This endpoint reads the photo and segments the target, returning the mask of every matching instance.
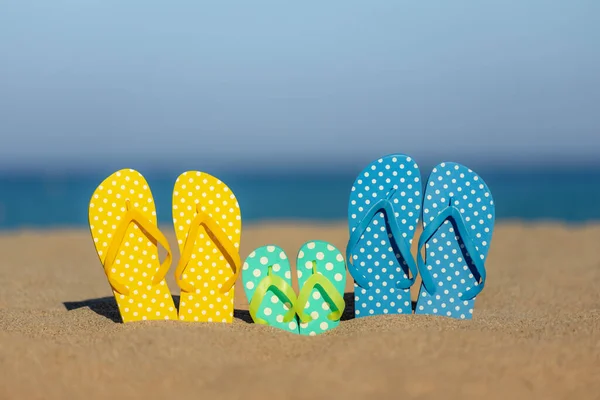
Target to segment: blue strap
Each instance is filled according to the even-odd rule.
[[[364,288],[368,288],[368,281],[364,274],[354,264],[351,255],[374,216],[381,211],[383,211],[387,222],[391,229],[392,238],[396,245],[402,257],[408,265],[412,277],[406,280],[396,282],[396,287],[400,289],[408,289],[414,284],[417,273],[417,267],[410,251],[410,248],[402,236],[400,227],[398,226],[393,205],[389,200],[395,192],[395,188],[389,192],[387,197],[376,202],[359,222],[355,229],[351,234],[346,250],[347,267],[350,273],[358,285]]]
[[[468,264],[473,274],[479,275],[480,281],[478,285],[471,288],[468,292],[468,296],[463,295],[461,299],[466,300],[470,300],[474,298],[483,290],[486,278],[486,270],[479,251],[476,248],[474,242],[469,235],[468,228],[463,219],[459,209],[452,205],[453,199],[450,198],[449,205],[440,212],[434,220],[427,224],[420,237],[417,255],[417,261],[418,269],[425,287],[430,294],[436,293],[436,288],[431,276],[426,267],[425,262],[421,254],[421,250],[447,219],[452,219],[460,237],[464,244],[466,250],[473,262]]]

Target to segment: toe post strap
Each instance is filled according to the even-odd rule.
[[[147,238],[160,244],[167,250],[167,256],[160,266],[152,281],[154,285],[159,284],[165,277],[170,267],[172,260],[172,252],[168,241],[156,225],[139,211],[135,209],[131,208],[130,201],[126,199],[126,213],[122,218],[113,235],[113,238],[109,245],[104,262],[104,269],[109,282],[114,291],[122,295],[129,295],[130,289],[118,279],[114,275],[112,271],[114,263],[115,263],[128,228],[132,223],[138,226]]]
[[[399,280],[396,284],[396,288],[401,289],[408,289],[414,284],[417,274],[417,267],[411,252],[409,245],[402,235],[401,229],[398,224],[395,214],[394,206],[390,200],[395,193],[395,189],[391,189],[387,197],[376,202],[359,222],[353,231],[347,244],[346,251],[347,266],[350,273],[359,287],[369,288],[369,283],[366,277],[358,267],[354,264],[354,260],[352,256],[355,251],[358,244],[376,214],[382,212],[391,231],[391,237],[405,262],[405,265],[400,265],[403,269],[406,265],[409,269],[405,271],[407,276],[410,274],[408,279]]]
[[[459,209],[453,205],[453,198],[450,198],[446,207],[440,211],[438,215],[426,225],[420,237],[417,255],[417,268],[422,278],[423,284],[430,294],[436,294],[436,288],[421,252],[423,248],[426,244],[446,221],[450,221],[464,244],[464,249],[468,257],[464,257],[472,261],[466,263],[477,280],[474,286],[465,292],[460,299],[465,300],[469,300],[474,298],[483,290],[486,279],[486,271],[484,263],[484,258],[475,244],[469,233],[468,228]]]

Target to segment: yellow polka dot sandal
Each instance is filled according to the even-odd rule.
[[[177,318],[177,312],[171,294],[164,278],[171,264],[172,256],[168,241],[157,227],[156,209],[151,191],[144,177],[137,171],[130,169],[124,169],[114,173],[102,182],[93,193],[89,206],[89,224],[95,247],[115,297],[123,322],[142,320],[165,320]],[[159,260],[158,243],[167,250],[167,256],[161,265]]]
[[[225,184],[216,178],[204,172],[188,171],[177,177],[173,193],[173,220],[180,251],[180,260],[175,272],[176,280],[181,289],[179,312],[179,320],[185,321],[220,322],[231,323],[233,319],[234,303],[234,286],[240,271],[241,263],[239,252],[241,233],[241,216],[239,206],[235,196]]]

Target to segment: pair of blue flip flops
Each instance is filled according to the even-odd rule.
[[[421,274],[422,282],[415,310],[415,314],[431,314],[463,319],[471,319],[476,296],[484,287],[486,277],[485,262],[492,237],[495,215],[494,204],[489,188],[475,172],[459,164],[447,162],[435,167],[429,177],[423,194],[419,167],[410,157],[402,154],[393,154],[375,161],[365,168],[356,179],[352,188],[348,212],[350,238],[346,251],[348,269],[355,281],[355,317],[385,314],[412,314],[410,287],[414,284],[417,274]],[[419,239],[416,262],[410,251],[418,223],[423,217],[423,231]],[[424,248],[425,258],[420,254]]]

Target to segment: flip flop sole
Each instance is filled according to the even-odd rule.
[[[351,262],[363,272],[369,283],[369,287],[361,287],[355,283],[355,316],[360,317],[384,314],[412,314],[412,306],[409,289],[396,289],[396,282],[408,279],[403,258],[390,239],[390,232],[382,212],[373,218],[361,239],[356,246]],[[417,164],[408,156],[394,153],[375,161],[365,168],[356,179],[352,188],[348,210],[349,228],[351,234],[363,217],[376,201],[386,197],[391,190],[396,189],[390,200],[394,207],[395,216],[402,231],[402,237],[410,248],[419,219],[422,201],[420,172]]]
[[[461,300],[462,294],[477,283],[468,264],[470,262],[463,250],[464,245],[450,221],[446,220],[425,245],[425,267],[431,276],[436,289],[436,294],[430,294],[422,283],[415,312],[419,314],[429,314],[469,320],[472,316],[475,299]],[[424,227],[437,216],[442,209],[453,199],[453,205],[459,209],[484,262],[487,257],[494,227],[495,211],[494,203],[489,189],[481,177],[466,167],[456,163],[446,162],[434,168],[427,182],[423,206],[423,223]]]
[[[223,294],[220,289],[234,276],[233,269],[205,229],[201,227],[191,255],[191,260],[184,272],[182,278],[195,288],[195,293],[182,290],[179,309],[179,320],[186,321],[217,322],[231,323],[233,319],[235,286]],[[225,233],[236,249],[239,249],[241,234],[241,213],[236,197],[228,186],[212,175],[197,171],[186,171],[178,177],[174,186],[172,211],[175,231],[181,253],[196,212],[197,203],[201,206],[201,210],[214,220]]]
[[[283,250],[277,246],[268,245],[258,248],[251,253],[244,262],[242,269],[242,279],[245,293],[249,303],[251,302],[258,287],[262,280],[268,276],[268,270],[270,266],[272,270],[272,274],[277,276],[284,280],[288,285],[292,286],[292,280],[290,264],[287,256]],[[268,325],[280,329],[294,333],[298,333],[298,325],[296,317],[291,321],[284,323],[284,315],[291,309],[291,304],[282,301],[272,289],[269,289],[258,307],[257,317],[264,319]]]
[[[311,241],[304,244],[299,251],[297,257],[297,273],[300,291],[312,275],[314,265],[317,273],[322,275],[333,284],[333,287],[337,290],[337,294],[343,298],[346,282],[346,268],[343,256],[337,248],[329,243],[322,241]],[[303,311],[313,319],[309,322],[305,323],[300,322],[300,334],[313,336],[321,334],[338,326],[340,322],[339,320],[330,320],[328,317],[332,311],[332,307],[326,298],[326,294],[322,292],[320,286],[315,286],[311,291],[308,302],[306,303]]]
[[[164,279],[157,284],[153,284],[153,278],[159,269],[160,265],[157,242],[147,237],[135,223],[131,223],[128,227],[112,267],[111,273],[130,289],[127,296],[113,290],[123,322],[142,320],[165,320],[177,318],[177,312],[168,285]],[[107,250],[118,227],[127,210],[126,202],[149,220],[152,224],[157,225],[156,211],[152,193],[144,177],[137,171],[130,169],[123,169],[112,174],[99,185],[93,194],[89,204],[89,221],[90,229],[100,261],[104,265]]]

